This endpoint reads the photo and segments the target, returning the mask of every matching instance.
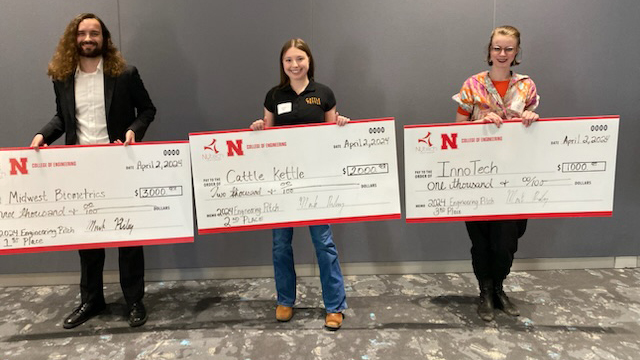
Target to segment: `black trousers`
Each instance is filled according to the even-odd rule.
[[[472,243],[471,253],[474,272],[479,282],[487,279],[491,279],[495,282],[504,280],[509,273],[512,265],[515,253],[518,247],[518,240],[524,233],[526,229],[527,219],[521,220],[480,221],[466,222],[466,227]]]
[[[118,248],[119,252],[119,264],[120,282],[126,303],[130,306],[135,302],[140,301],[144,295],[144,262],[143,247],[137,246],[135,247],[124,247]],[[81,275],[80,286],[82,303],[90,303],[103,304],[105,303],[103,291],[103,271],[105,256],[105,249],[91,249],[89,250],[79,250],[81,262]]]

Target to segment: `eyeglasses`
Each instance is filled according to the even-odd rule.
[[[503,50],[506,54],[510,54],[514,52],[516,48],[510,47],[503,48],[498,46],[493,46],[495,47],[491,47],[491,51],[498,54],[502,52]]]

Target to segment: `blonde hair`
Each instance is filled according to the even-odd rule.
[[[489,66],[493,65],[490,54],[491,52],[492,42],[495,35],[512,36],[517,40],[517,54],[519,54],[521,49],[520,46],[520,33],[518,29],[513,26],[507,25],[497,27],[492,31],[487,49],[487,62]],[[520,64],[520,60],[519,62],[515,57],[513,61],[510,66],[514,66]]]

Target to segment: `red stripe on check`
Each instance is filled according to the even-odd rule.
[[[419,218],[407,218],[405,223],[429,223],[442,222],[465,221],[475,221],[498,220],[528,219],[541,218],[560,218],[583,217],[612,217],[612,211],[601,211],[599,212],[579,212],[557,213],[544,213],[522,214],[498,215],[467,216],[453,217],[441,217],[433,218],[435,217]]]
[[[123,144],[107,143],[103,144],[79,145],[53,145],[45,147],[39,147],[39,151],[45,150],[64,149],[68,148],[91,147],[98,147],[119,146],[123,146]],[[160,144],[179,144],[188,143],[188,140],[177,140],[173,141],[158,141],[138,142],[128,145],[129,146],[149,145]],[[7,148],[0,148],[0,151],[30,150],[37,151],[31,147],[9,147]]]
[[[261,131],[275,130],[293,128],[309,127],[320,126],[326,126],[335,125],[335,123],[324,122],[322,123],[312,123],[308,124],[294,125],[280,126],[267,128]],[[214,131],[209,131],[201,132],[189,133],[189,136],[196,135],[202,135],[217,134],[230,133],[241,132],[254,131],[248,128],[242,129],[237,129]],[[373,122],[395,120],[392,116],[388,118],[370,119],[355,120],[351,120],[350,123],[360,123]]]
[[[438,127],[441,126],[458,126],[481,125],[485,125],[491,122],[458,122],[456,123],[433,123],[427,124],[409,125],[405,125],[403,129],[416,128]],[[590,120],[599,119],[606,120],[619,119],[620,115],[607,115],[603,116],[598,116],[576,117],[568,117],[548,118],[540,119],[537,121],[561,121],[584,120]],[[509,120],[504,120],[504,123],[517,123],[521,122],[521,119],[513,119]]]

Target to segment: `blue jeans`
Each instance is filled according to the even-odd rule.
[[[347,308],[344,282],[339,263],[337,250],[332,238],[332,233],[329,225],[308,226],[315,249],[320,273],[324,304],[327,312],[332,313],[340,312]],[[277,304],[290,307],[294,306],[296,298],[296,275],[294,265],[292,244],[293,228],[273,229],[273,259],[277,296]]]

